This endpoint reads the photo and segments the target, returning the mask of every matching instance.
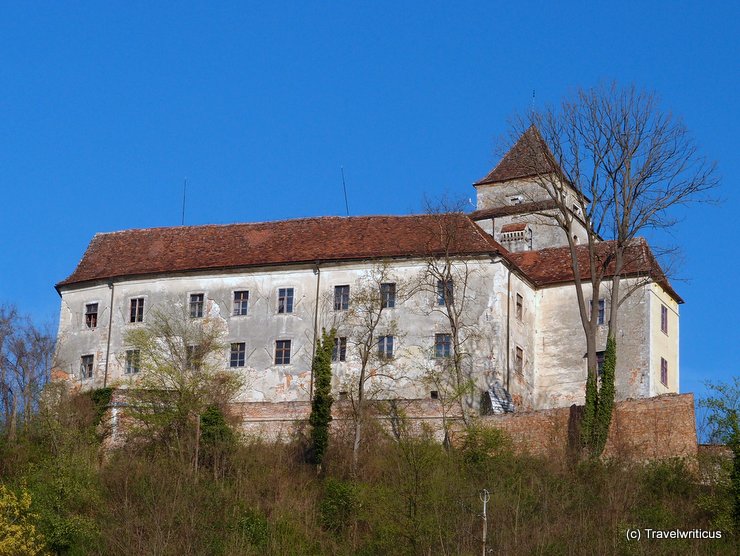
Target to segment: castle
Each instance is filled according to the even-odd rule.
[[[579,315],[566,237],[553,218],[556,207],[534,178],[532,165],[521,161],[531,155],[528,131],[489,174],[475,184],[478,208],[471,213],[394,216],[326,217],[259,223],[138,229],[95,235],[74,272],[55,286],[61,298],[56,374],[85,389],[119,385],[139,371],[137,357],[125,343],[126,331],[146,325],[148,316],[155,307],[181,306],[193,320],[208,317],[222,321],[227,339],[222,359],[225,372],[243,373],[248,379],[239,400],[268,409],[271,416],[280,416],[288,407],[308,407],[312,385],[311,364],[316,339],[323,327],[337,326],[333,387],[336,398],[344,398],[361,362],[352,344],[353,324],[348,318],[357,294],[382,273],[377,287],[384,311],[375,333],[376,348],[370,370],[375,387],[376,397],[424,401],[441,396],[431,377],[450,356],[453,340],[447,313],[453,298],[464,343],[464,367],[476,391],[469,403],[474,410],[546,409],[583,403],[586,374],[585,340]],[[623,276],[632,292],[620,307],[617,335],[619,350],[616,384],[617,399],[650,397],[679,391],[679,305],[683,302],[668,282],[644,239],[633,243]],[[609,288],[602,288],[599,303],[599,350],[604,350],[609,306]],[[439,260],[451,261],[450,280],[440,281],[428,269]],[[585,229],[574,227],[574,241],[586,242]]]

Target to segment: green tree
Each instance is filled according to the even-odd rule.
[[[311,462],[320,467],[323,461],[329,438],[329,426],[332,419],[331,410],[333,399],[331,394],[332,362],[332,353],[334,348],[336,331],[333,327],[328,333],[322,328],[322,336],[317,345],[312,367],[314,382],[314,394],[312,402],[312,408],[309,422],[311,426],[311,439],[310,456]]]
[[[224,406],[233,400],[245,382],[241,374],[225,370],[223,359],[226,348],[224,338],[226,330],[225,323],[220,319],[211,317],[192,318],[181,308],[164,309],[155,307],[148,315],[146,325],[129,330],[125,336],[126,351],[124,363],[133,376],[126,383],[127,414],[132,418],[131,434],[143,433],[143,437],[162,443],[183,455],[192,453],[197,470],[197,453],[200,442],[200,418],[210,406]]]
[[[707,419],[709,427],[710,439],[714,442],[726,444],[732,451],[734,456],[731,474],[731,484],[730,488],[733,499],[732,515],[736,530],[740,532],[740,377],[734,376],[731,383],[722,383],[718,384],[706,383],[713,395],[700,401],[700,406],[706,408],[709,412]]]

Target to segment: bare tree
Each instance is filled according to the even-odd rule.
[[[426,312],[442,314],[448,326],[449,337],[444,333],[436,338],[433,355],[434,362],[427,373],[427,379],[437,388],[443,409],[443,426],[447,438],[448,430],[448,415],[452,407],[456,405],[465,424],[469,424],[474,388],[471,365],[473,344],[480,334],[477,321],[471,317],[470,311],[473,295],[473,282],[480,260],[459,253],[464,231],[460,225],[464,203],[442,200],[439,204],[426,203],[426,213],[435,217],[426,220],[429,229],[425,230],[428,245],[424,258],[424,264],[417,283],[417,289],[431,297],[432,301]]]
[[[348,385],[352,410],[353,428],[353,451],[352,470],[356,474],[365,425],[367,420],[369,401],[388,391],[392,383],[400,378],[397,353],[399,348],[400,333],[392,309],[401,304],[408,294],[408,286],[395,275],[386,261],[375,265],[361,276],[356,282],[347,286],[338,286],[331,299],[333,326],[341,340],[336,341],[334,349],[338,359],[342,349],[342,341],[346,342],[347,354],[351,370],[353,358],[358,365],[344,376],[344,383]]]
[[[648,230],[666,228],[676,223],[674,208],[680,205],[706,199],[706,194],[718,184],[714,165],[701,156],[693,139],[681,120],[662,110],[654,93],[612,84],[586,90],[581,89],[558,106],[548,107],[519,120],[514,129],[521,138],[518,144],[524,154],[517,162],[544,190],[557,210],[543,213],[543,217],[551,217],[563,231],[569,248],[579,312],[586,340],[588,368],[584,435],[589,436],[588,412],[599,411],[596,343],[599,307],[597,303],[590,303],[583,286],[590,285],[591,299],[598,300],[603,281],[608,281],[610,293],[608,340],[616,351],[615,336],[620,305],[635,289],[621,291],[622,281],[630,266],[646,254],[639,248],[638,236]],[[614,386],[602,383],[602,390],[611,391],[611,400],[603,399],[604,414],[595,452],[601,452],[610,420]],[[661,273],[654,261],[639,261],[654,266],[654,272]],[[579,237],[585,236],[585,244],[579,245]]]
[[[37,409],[42,391],[50,378],[54,354],[54,337],[47,329],[38,326],[28,317],[21,317],[15,308],[3,306],[0,310],[0,387],[2,394],[3,413],[6,430],[10,437],[14,437],[19,422],[24,425],[29,423]]]

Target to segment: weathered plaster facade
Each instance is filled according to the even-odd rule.
[[[583,402],[586,373],[585,342],[572,278],[555,278],[544,283],[520,265],[517,255],[545,253],[568,271],[569,252],[548,250],[567,245],[565,234],[542,207],[529,210],[527,203],[547,202],[548,197],[530,177],[518,175],[499,180],[498,166],[484,182],[477,183],[478,209],[472,216],[455,215],[445,224],[444,217],[372,217],[309,219],[250,225],[136,230],[96,236],[75,273],[57,286],[61,299],[57,368],[84,389],[124,384],[132,376],[125,373],[126,332],[147,325],[147,316],[154,308],[179,307],[186,312],[191,295],[203,295],[203,316],[223,322],[226,343],[245,343],[244,366],[231,367],[229,349],[223,352],[223,370],[243,374],[246,385],[238,401],[259,407],[261,416],[273,404],[278,419],[283,407],[307,407],[311,389],[311,363],[315,342],[323,327],[337,327],[337,337],[351,337],[353,331],[345,309],[334,310],[333,301],[336,286],[349,286],[349,298],[367,284],[373,269],[385,264],[389,282],[397,284],[399,294],[394,307],[385,309],[375,336],[393,335],[393,355],[369,384],[376,398],[436,401],[435,386],[427,379],[446,362],[435,354],[435,339],[451,330],[436,287],[424,272],[431,260],[439,260],[440,230],[452,223],[454,231],[453,295],[462,305],[463,367],[477,390],[468,403],[474,410],[494,384],[504,385],[519,410],[555,408]],[[639,267],[624,280],[622,291],[635,290],[621,305],[617,330],[618,358],[616,385],[618,400],[679,392],[678,322],[680,298],[647,267]],[[359,370],[358,353],[348,344],[345,361],[334,362],[333,390],[339,400],[350,390]],[[599,327],[598,349],[605,348],[609,306],[608,283],[603,284],[601,294],[605,306],[604,325]],[[277,364],[276,343],[290,341],[290,364]],[[248,292],[247,314],[234,314],[235,292]],[[130,322],[133,299],[144,299],[143,322]],[[292,311],[279,311],[279,291],[291,289]],[[86,314],[93,303],[97,308],[94,327]],[[524,233],[507,239],[504,228]],[[92,369],[83,368],[92,355]],[[585,240],[582,227],[574,231]]]

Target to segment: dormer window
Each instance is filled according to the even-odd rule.
[[[525,240],[527,228],[527,223],[510,223],[512,224],[507,224],[502,227],[499,237],[499,241],[506,242]]]

